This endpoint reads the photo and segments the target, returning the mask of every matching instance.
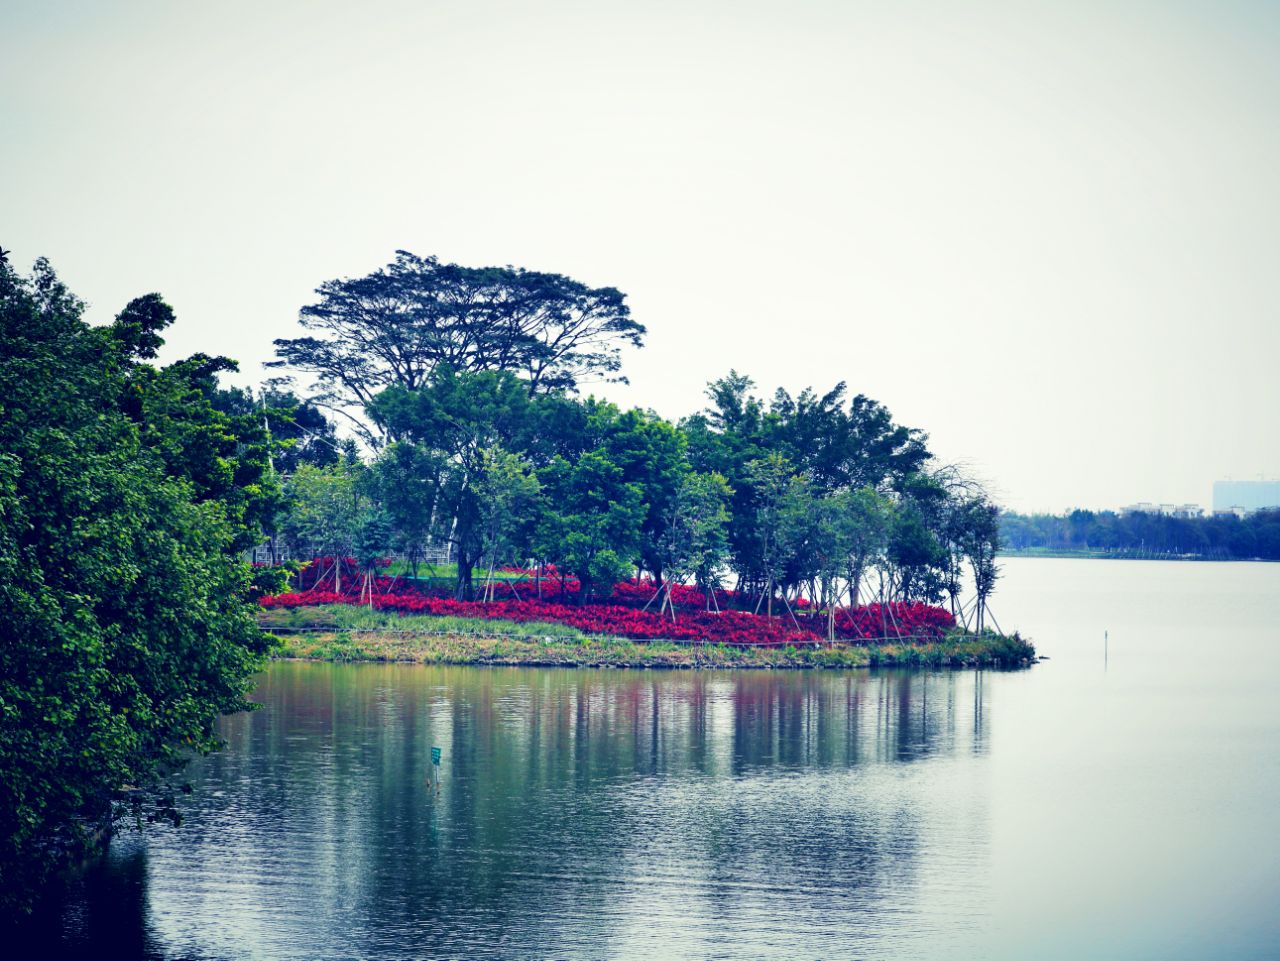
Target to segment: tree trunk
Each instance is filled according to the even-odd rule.
[[[455,596],[459,600],[472,600],[474,595],[473,576],[473,560],[465,550],[459,547],[457,558],[457,576]]]

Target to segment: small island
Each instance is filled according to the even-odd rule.
[[[388,266],[358,279],[329,281],[300,315],[308,336],[276,341],[278,366],[313,379],[306,399],[279,391],[224,391],[224,402],[238,410],[261,409],[274,437],[291,438],[278,459],[281,501],[255,553],[265,610],[261,620],[290,656],[475,663],[642,666],[847,667],[900,664],[1015,666],[1035,659],[1029,643],[1002,633],[989,614],[1000,541],[999,510],[972,476],[935,460],[923,432],[897,423],[883,405],[838,383],[826,391],[777,389],[766,401],[750,378],[733,370],[707,384],[707,408],[675,420],[579,393],[582,382],[621,380],[621,349],[641,346],[645,332],[617,290],[512,268],[466,268],[400,251]],[[339,441],[334,414],[351,426],[348,439]],[[342,605],[365,606],[368,616],[342,610]]]
[[[164,365],[158,360],[175,313],[158,293],[136,297],[106,326],[86,323],[83,305],[43,259],[25,276],[0,257],[0,342],[5,403],[0,430],[0,547],[8,637],[29,639],[4,649],[0,699],[7,713],[0,748],[6,790],[0,910],[23,912],[56,867],[97,846],[115,822],[177,818],[175,779],[192,756],[219,748],[215,718],[251,708],[248,696],[271,657],[454,664],[656,668],[1022,667],[1036,660],[1030,643],[1002,632],[989,607],[998,578],[999,509],[972,476],[936,460],[922,431],[898,423],[882,404],[844,385],[759,396],[751,379],[733,369],[706,385],[706,408],[674,419],[590,393],[621,382],[623,351],[642,347],[646,333],[618,289],[511,267],[468,267],[403,252],[365,277],[324,282],[300,313],[303,336],[275,340],[277,377],[251,389],[226,383],[235,361],[201,353]]]
[[[537,572],[506,568],[495,576],[508,600],[457,601],[430,582],[380,575],[367,582],[348,575],[348,583],[360,583],[360,594],[317,589],[262,597],[258,624],[277,638],[276,658],[345,662],[370,661],[434,664],[554,667],[741,669],[904,667],[1022,667],[1036,662],[1034,646],[1018,635],[967,631],[945,608],[919,603],[874,604],[822,612],[801,596],[782,614],[772,617],[734,607],[744,600],[722,589],[710,597],[682,585],[659,585],[642,578],[617,583],[610,594],[583,604],[577,579],[553,578],[562,593],[547,601],[532,597]],[[334,567],[333,558],[318,558],[309,567]],[[666,615],[649,609],[663,596]],[[352,559],[339,566],[354,568]]]

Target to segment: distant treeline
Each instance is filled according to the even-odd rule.
[[[1113,554],[1121,556],[1194,556],[1209,559],[1255,559],[1280,560],[1280,509],[1257,512],[1245,518],[1223,517],[1181,518],[1152,513],[1075,510],[1063,515],[1002,513],[1000,520],[1001,541],[1005,550]]]

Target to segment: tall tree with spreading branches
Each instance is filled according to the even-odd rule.
[[[277,360],[271,364],[312,376],[316,401],[341,415],[368,444],[378,446],[387,439],[387,426],[374,417],[371,424],[365,412],[380,392],[393,385],[412,391],[426,384],[435,368],[444,365],[458,372],[501,371],[518,375],[531,393],[576,389],[587,382],[625,381],[620,372],[623,346],[642,346],[645,327],[632,318],[623,293],[612,287],[593,288],[563,275],[507,267],[465,267],[401,250],[389,265],[362,277],[327,281],[317,289],[318,301],[300,309],[300,321],[308,336],[275,340]]]

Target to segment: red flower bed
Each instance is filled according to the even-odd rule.
[[[876,639],[906,637],[940,637],[955,624],[953,614],[942,608],[918,602],[907,603],[894,602],[886,604],[875,603],[855,608],[839,608],[835,618],[836,634],[841,637],[857,639]]]
[[[777,618],[771,620],[743,612],[729,611],[719,614],[700,612],[683,615],[674,623],[667,617],[618,605],[594,604],[575,606],[532,600],[506,600],[490,602],[464,601],[415,593],[377,595],[372,603],[375,608],[403,613],[528,622],[548,622],[566,625],[594,635],[609,635],[641,640],[664,639],[728,644],[738,646],[780,646],[815,643],[818,639],[813,632]],[[292,607],[359,602],[352,595],[323,591],[310,591],[262,598],[263,608]]]
[[[652,606],[657,607],[661,604],[661,598],[654,599],[660,587],[648,578],[639,581],[627,580],[615,585],[612,592],[611,599],[619,602],[643,606],[652,602]],[[671,598],[677,608],[692,610],[705,610],[707,606],[707,598],[705,593],[692,586],[680,584],[673,584],[671,590]],[[721,590],[715,592],[717,604],[722,608],[730,606],[733,592]]]
[[[337,564],[341,585],[354,585],[363,575],[359,568],[357,560],[352,557],[335,558],[330,556],[312,558],[295,576],[296,586],[303,591],[311,590],[324,585],[333,586],[335,577],[335,564]],[[390,558],[382,558],[377,561],[377,567],[384,568],[390,566],[391,562]]]
[[[825,616],[801,612],[797,622],[785,614],[771,618],[742,611],[706,612],[704,595],[690,587],[672,587],[673,600],[682,611],[674,622],[667,616],[625,605],[646,603],[656,590],[652,582],[624,582],[616,586],[610,602],[570,605],[544,600],[463,601],[398,585],[396,580],[379,576],[375,586],[374,608],[402,613],[526,622],[548,622],[571,626],[591,635],[608,635],[640,640],[694,641],[739,646],[775,647],[818,643],[826,636]],[[946,610],[923,604],[892,603],[837,611],[836,630],[838,638],[864,643],[907,637],[940,637],[955,621]],[[289,608],[324,604],[357,603],[358,581],[343,571],[345,582],[351,585],[349,594],[314,588],[261,599],[263,608]],[[723,604],[732,598],[730,591],[718,596]],[[327,579],[320,564],[319,579],[331,583],[331,573]]]

